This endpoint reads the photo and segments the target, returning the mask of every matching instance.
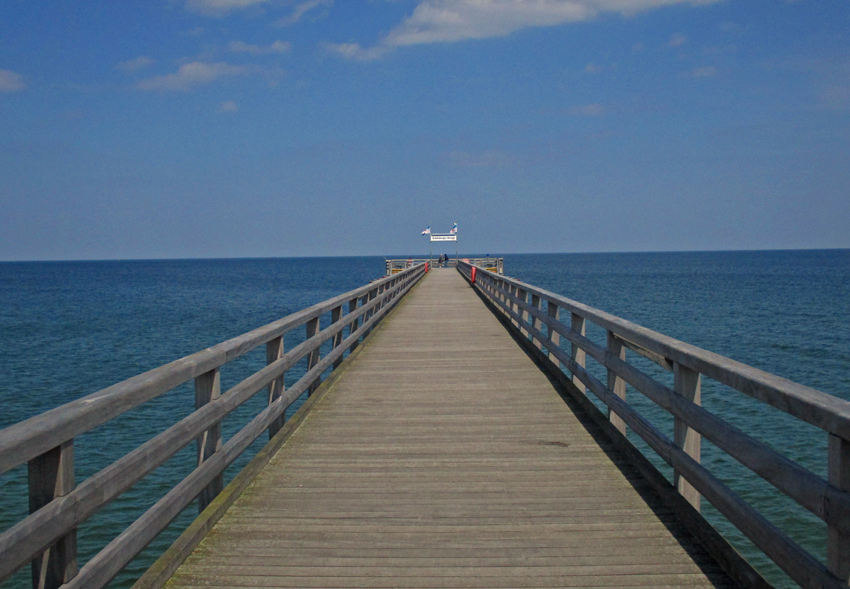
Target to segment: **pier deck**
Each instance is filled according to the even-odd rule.
[[[678,524],[626,460],[582,413],[574,413],[539,369],[455,269],[434,270],[399,304],[293,435],[170,580],[168,587],[569,587],[646,586],[732,587],[732,583]]]

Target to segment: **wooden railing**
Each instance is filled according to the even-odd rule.
[[[804,587],[848,588],[850,564],[850,403],[832,396],[682,342],[604,312],[531,285],[475,268],[474,287],[492,304],[532,350],[536,349],[560,375],[560,364],[570,373],[565,382],[575,397],[582,397],[589,390],[608,407],[606,428],[620,431],[619,441],[628,445],[625,436],[627,426],[673,469],[675,489],[695,510],[699,510],[701,495],[795,581]],[[828,481],[715,415],[701,406],[701,378],[705,376],[817,427],[828,433]],[[825,565],[740,497],[701,463],[700,448],[701,436],[827,523],[827,556]],[[662,433],[626,400],[626,383],[673,416],[673,440]],[[626,348],[674,373],[672,389],[626,361]],[[599,345],[586,336],[587,323],[595,324],[607,332],[607,346]],[[607,383],[593,376],[585,365],[588,357],[597,362],[607,372]],[[458,270],[472,281],[472,265],[460,262]],[[569,340],[569,352],[561,348],[560,337]]]
[[[96,589],[107,584],[196,497],[202,512],[223,488],[223,471],[267,429],[271,438],[284,426],[285,409],[303,394],[315,391],[324,372],[339,367],[347,350],[350,354],[397,301],[425,274],[425,266],[420,265],[325,301],[250,332],[122,382],[9,427],[0,432],[0,474],[24,463],[28,464],[30,515],[0,534],[0,582],[32,561],[34,587]],[[73,449],[74,438],[194,378],[196,411],[100,471],[75,486]],[[79,570],[76,563],[76,528],[191,443],[197,441],[198,466]],[[220,390],[220,369],[226,364],[265,343],[267,365],[223,394]],[[221,440],[221,420],[264,388],[268,388],[268,405],[228,441]],[[306,356],[307,372],[290,388],[284,389],[284,374]],[[283,348],[283,336],[301,326],[306,330],[304,341],[286,353]],[[320,330],[320,317],[330,312],[330,325]],[[322,359],[321,345],[331,341],[332,350]]]
[[[405,258],[401,259],[385,259],[386,267],[386,275],[389,276],[402,272],[405,270],[417,265],[423,265],[434,261],[427,258]]]
[[[386,259],[386,275],[391,275],[402,271],[415,265],[429,263],[439,267],[438,258],[429,259],[425,258],[408,258],[404,259]],[[504,258],[486,257],[484,258],[462,258],[463,261],[475,266],[492,271],[498,274],[503,274],[504,266]],[[449,267],[456,267],[458,260],[455,258],[449,258],[444,264]]]

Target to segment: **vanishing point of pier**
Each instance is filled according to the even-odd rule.
[[[414,262],[373,283],[0,432],[0,472],[28,464],[31,515],[0,535],[2,579],[29,564],[35,587],[103,587],[182,510],[197,502],[201,514],[134,586],[186,588],[217,587],[748,587],[769,585],[700,514],[701,501],[709,501],[802,587],[846,587],[850,566],[850,404],[654,332],[608,314],[502,275],[499,267],[473,261],[438,269]],[[712,379],[823,429],[829,437],[829,479],[822,479],[701,407],[701,378]],[[73,467],[73,437],[194,378],[196,411],[97,474],[77,483]],[[828,552],[824,562],[807,552],[709,472],[700,462],[700,441],[704,437],[826,522]],[[198,467],[82,567],[76,562],[77,526],[192,442],[198,447]],[[220,391],[220,369],[237,356],[265,349],[264,367],[228,391]],[[220,420],[255,394],[268,392],[266,408],[229,440],[222,439]],[[672,438],[654,426],[628,402],[627,392],[647,396],[673,417]],[[270,441],[225,488],[221,472],[266,430]],[[626,438],[631,429],[675,471],[668,481]],[[654,377],[627,362],[627,351],[671,378]],[[285,388],[283,376],[300,362],[307,364],[298,383]],[[299,327],[305,331],[302,343],[284,351],[284,335]],[[602,344],[586,336],[588,322],[603,327],[608,339]],[[304,395],[310,395],[295,415],[285,421],[285,408]],[[609,408],[605,414],[589,400],[592,394]]]

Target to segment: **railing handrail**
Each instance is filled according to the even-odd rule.
[[[548,354],[556,369],[560,363],[573,375],[573,383],[585,386],[609,407],[611,424],[624,435],[627,424],[674,470],[674,481],[683,497],[698,509],[700,493],[798,583],[806,587],[846,587],[850,571],[850,445],[848,431],[849,402],[677,340],[538,287],[475,267],[474,285],[510,320],[512,327]],[[703,408],[699,390],[701,374],[829,432],[829,482]],[[826,566],[753,508],[700,463],[700,435],[828,524],[828,562]],[[674,441],[663,434],[626,401],[625,382],[674,416]],[[677,373],[673,390],[625,361],[624,346]],[[607,349],[584,336],[586,319],[608,331]],[[584,368],[584,353],[609,371],[607,386]],[[471,264],[460,262],[458,270],[473,282]],[[561,349],[559,336],[564,336],[573,345],[570,354]],[[560,308],[570,312],[569,326],[558,317]],[[692,394],[693,398],[686,397],[688,385]]]
[[[125,380],[0,430],[0,474],[5,472],[138,406],[198,376],[223,365],[290,330],[300,326],[342,304],[382,286],[395,277],[384,277],[369,284],[319,303],[216,345]],[[401,272],[395,278],[405,275]]]
[[[267,428],[271,436],[280,429],[286,408],[305,392],[314,391],[323,372],[340,365],[346,351],[351,352],[393,306],[426,272],[422,265],[327,300],[208,349],[7,428],[18,435],[7,437],[6,454],[14,452],[23,437],[41,448],[45,438],[56,444],[40,454],[32,455],[35,450],[21,450],[6,462],[46,463],[74,442],[68,432],[83,432],[108,420],[103,413],[115,416],[156,396],[151,390],[167,391],[195,377],[197,405],[199,380],[218,374],[220,366],[266,342],[267,365],[224,393],[203,401],[193,412],[74,487],[71,452],[70,480],[56,493],[48,480],[30,480],[30,505],[37,496],[34,512],[0,534],[0,582],[42,553],[60,559],[60,567],[47,567],[49,575],[76,568],[75,528],[197,439],[199,466],[78,571],[65,580],[62,587],[94,588],[106,584],[201,493],[213,492],[198,501],[202,510],[221,489],[222,472]],[[208,457],[205,453],[208,433],[219,427],[222,420],[265,387],[269,387],[269,405],[222,446],[218,432],[218,445]],[[283,388],[283,374],[306,356],[309,360],[306,373],[288,389]],[[282,337],[286,332],[306,324],[306,340],[283,354]],[[46,552],[52,544],[71,538],[72,549]],[[130,390],[148,394],[142,401],[124,399]],[[320,316],[331,311],[331,324],[321,330]],[[333,346],[328,354],[320,358],[321,344],[332,340]],[[72,406],[72,415],[57,416],[57,412]],[[59,435],[46,429],[50,424],[59,425]],[[32,424],[39,426],[37,432],[20,431]],[[81,413],[89,428],[76,423]],[[63,580],[52,579],[47,585],[55,586]],[[343,304],[348,302],[348,314],[342,315]],[[90,411],[100,411],[102,415],[88,416]]]

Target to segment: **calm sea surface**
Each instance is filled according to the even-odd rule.
[[[0,424],[1,428],[232,337],[379,277],[384,270],[382,258],[360,258],[0,263]],[[807,251],[615,254],[504,255],[506,274],[607,311],[663,333],[850,401],[850,250]],[[711,381],[703,381],[703,405],[822,476],[826,470],[826,435]],[[192,411],[195,396],[187,384],[74,441],[78,483]],[[704,441],[702,462],[781,528],[819,556],[825,553],[825,526]],[[79,529],[81,565],[188,473],[194,463],[194,448],[190,446]],[[27,514],[25,467],[0,476],[0,529],[5,529]],[[196,514],[192,505],[111,586],[126,587],[165,549]],[[704,512],[771,581],[783,587],[793,585],[749,545],[725,520],[704,502]],[[223,391],[264,364],[264,352],[240,359],[223,370]],[[225,439],[250,419],[267,400],[260,394],[224,423]],[[664,413],[630,389],[628,398],[669,436],[673,425]],[[2,587],[28,587],[29,571],[24,569]],[[226,474],[231,479],[262,443],[260,439]],[[636,363],[665,382],[671,377],[639,359]],[[589,329],[589,337],[604,342],[603,331]],[[287,375],[288,385],[304,373],[294,370]],[[652,460],[670,477],[665,464]]]

